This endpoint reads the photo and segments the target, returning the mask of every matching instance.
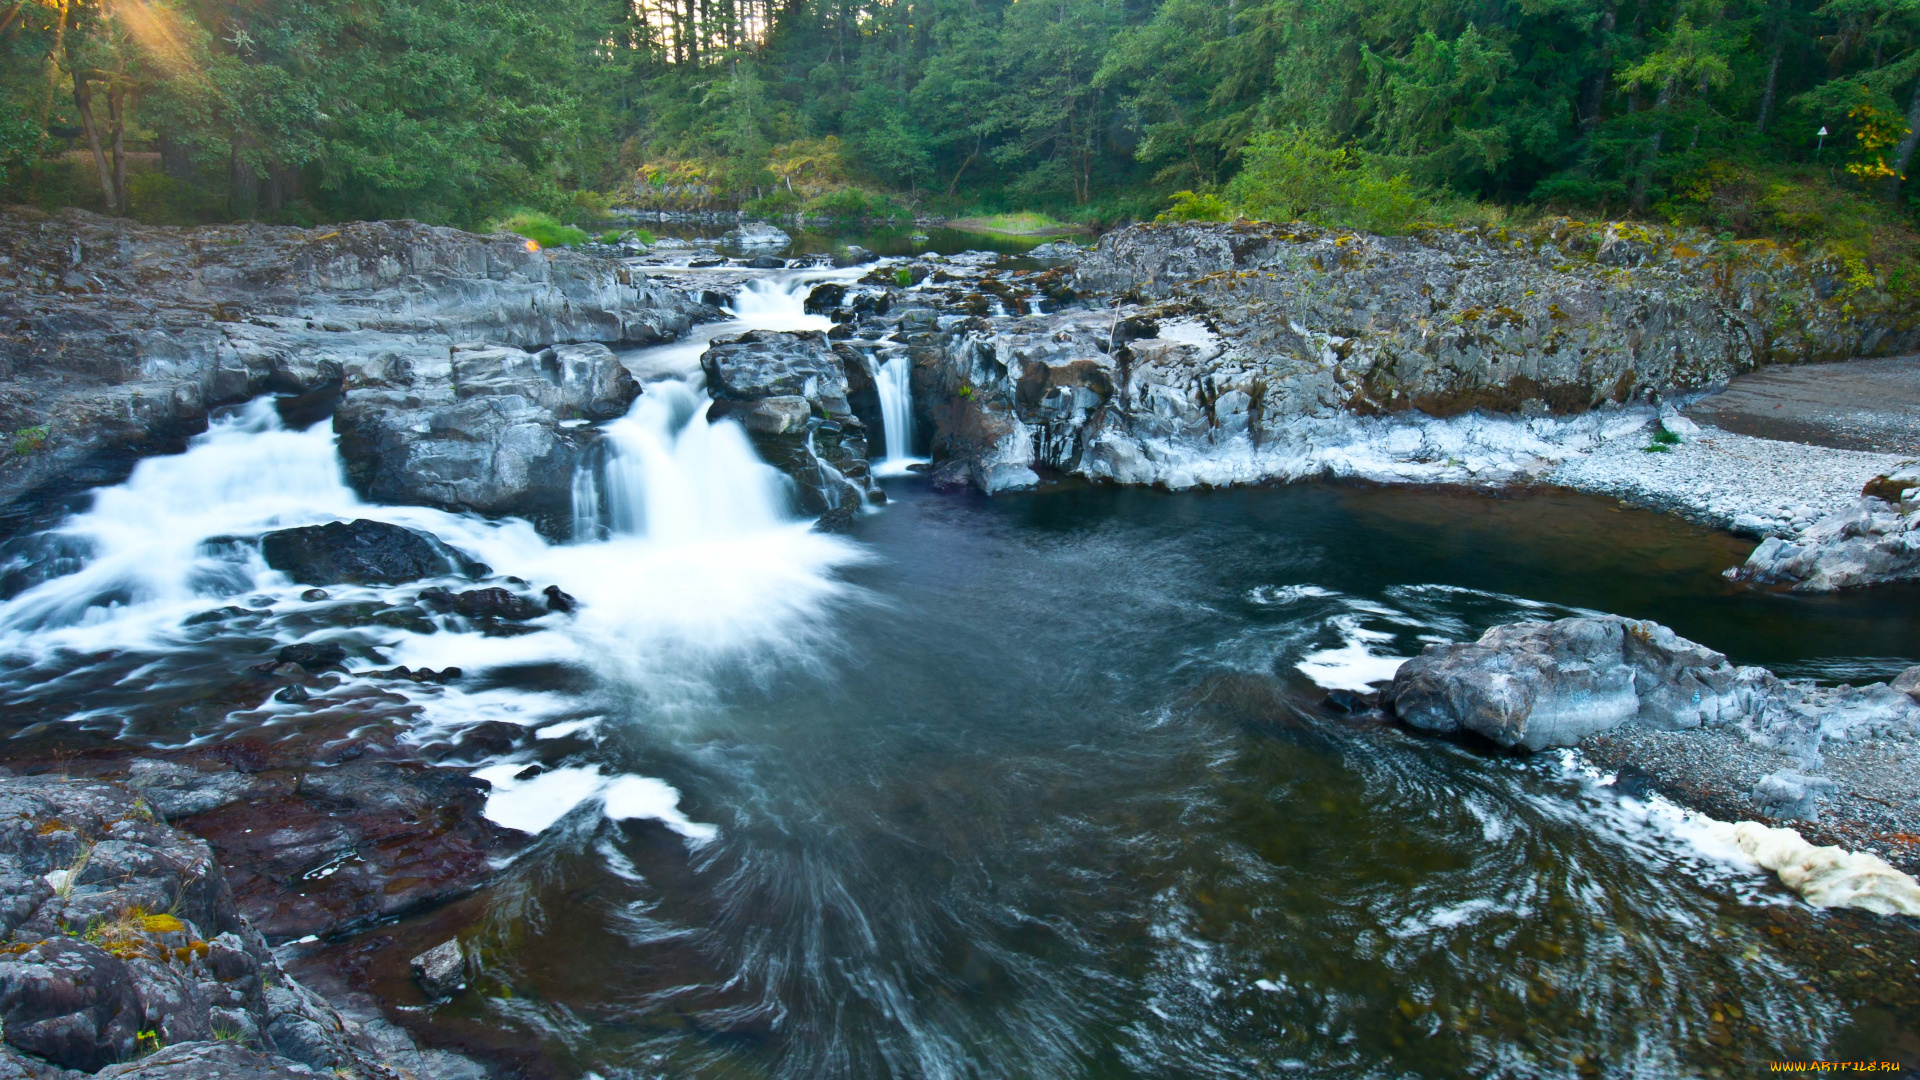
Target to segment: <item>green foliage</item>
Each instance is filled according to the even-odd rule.
[[[894,277],[897,285],[902,288],[907,288],[913,286],[913,279],[912,274],[909,268],[905,266],[901,266],[896,271]]]
[[[1044,213],[1027,211],[973,216],[952,221],[951,225],[959,229],[1015,235],[1035,235],[1072,230],[1072,226]]]
[[[1381,161],[1349,147],[1339,146],[1325,134],[1297,127],[1256,136],[1245,149],[1243,169],[1228,186],[1228,194],[1246,216],[1273,221],[1303,220],[1330,227],[1359,229],[1386,234],[1404,233],[1419,223],[1435,220],[1439,215],[1438,203],[1429,193],[1415,186],[1406,173],[1388,173]]]
[[[23,457],[32,455],[42,450],[45,446],[50,434],[49,426],[41,425],[16,430],[12,436],[11,449],[15,455]]]
[[[1216,194],[1198,194],[1189,190],[1174,192],[1169,207],[1154,218],[1155,222],[1223,221],[1231,219],[1234,215],[1234,209],[1225,198]]]
[[[846,221],[875,219],[880,220],[910,221],[913,215],[890,197],[856,188],[842,188],[808,199],[798,210],[804,217],[817,217]]]
[[[578,228],[564,224],[549,214],[522,209],[491,223],[489,231],[514,233],[533,241],[544,248],[576,245],[587,241],[589,234]]]

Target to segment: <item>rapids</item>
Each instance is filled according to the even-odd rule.
[[[1681,522],[1564,494],[1503,498],[1316,485],[1175,494],[1075,487],[994,499],[937,493],[903,475],[850,539],[819,534],[793,514],[790,489],[731,422],[709,424],[697,360],[705,337],[752,328],[821,329],[799,306],[816,273],[764,278],[697,341],[624,357],[648,385],[576,480],[573,542],[549,544],[529,524],[362,503],[344,483],[327,426],[291,432],[263,400],[222,418],[183,455],[151,459],[55,529],[9,542],[0,615],[0,681],[10,735],[65,731],[156,748],[299,727],[305,706],[210,701],[205,688],[292,641],[341,643],[352,671],[309,707],[401,698],[382,715],[422,747],[489,720],[535,729],[530,750],[447,761],[493,784],[487,816],[538,839],[481,895],[341,945],[376,955],[366,989],[417,1006],[404,957],[457,932],[486,959],[472,990],[432,1010],[432,1031],[554,1077],[1574,1076],[1695,1074],[1754,1059],[1833,1056],[1859,1026],[1848,1001],[1806,989],[1807,962],[1777,929],[1802,910],[1775,882],[1699,842],[1680,818],[1559,757],[1503,758],[1324,710],[1324,691],[1373,685],[1426,642],[1470,636],[1499,621],[1598,610],[1659,619],[1748,663],[1882,677],[1920,654],[1920,624],[1901,595],[1773,598],[1731,588],[1717,575],[1741,545]],[[263,563],[251,539],[278,528],[359,517],[408,526],[533,587],[556,583],[582,606],[491,637],[446,617],[379,621],[426,586],[330,586],[319,601]],[[880,371],[888,462],[904,465],[912,447],[904,362]],[[369,673],[392,663],[466,671],[450,686],[380,683]]]

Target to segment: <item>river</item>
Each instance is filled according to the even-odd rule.
[[[210,698],[211,675],[297,639],[345,643],[359,672],[390,663],[464,669],[458,683],[339,693],[428,745],[489,719],[538,729],[532,750],[450,762],[495,784],[487,815],[538,839],[478,895],[361,939],[383,950],[367,987],[463,1045],[494,1051],[534,1075],[624,1077],[1673,1076],[1886,1045],[1916,1025],[1808,986],[1810,955],[1787,939],[1846,931],[1765,877],[1702,848],[1671,808],[1627,797],[1571,756],[1499,757],[1323,707],[1328,689],[1365,689],[1427,642],[1468,638],[1499,622],[1595,610],[1658,619],[1743,661],[1825,678],[1881,678],[1920,658],[1920,621],[1906,593],[1810,598],[1757,595],[1720,578],[1746,545],[1679,521],[1565,493],[1474,494],[1319,484],[1176,494],[1071,485],[994,499],[933,491],[915,474],[880,468],[890,500],[841,537],[812,532],[733,424],[706,425],[695,360],[706,335],[749,327],[806,328],[803,277],[788,272],[756,286],[729,323],[627,361],[653,381],[576,491],[577,540],[550,544],[525,524],[362,504],[343,483],[327,426],[288,432],[263,402],[225,416],[184,455],[150,460],[58,529],[13,544],[13,595],[0,606],[0,683],[12,731],[178,746],[302,724],[301,707]],[[229,537],[352,516],[406,524],[534,585],[557,583],[582,606],[515,637],[364,618],[419,588],[339,587],[315,602]],[[466,995],[431,1005],[407,982],[403,958],[454,931],[479,948],[485,970]],[[231,622],[191,621],[221,603],[257,613]]]

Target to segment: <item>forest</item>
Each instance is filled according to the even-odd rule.
[[[1903,180],[1920,139],[1920,0],[548,0],[16,0],[0,9],[0,196],[11,202],[85,206],[163,223],[254,218],[296,222],[391,217],[476,226],[517,208],[593,220],[615,205],[859,216],[1035,210],[1095,226],[1151,217],[1301,216],[1388,232],[1422,222],[1545,212],[1667,221],[1740,235],[1807,234],[1904,244],[1915,205]]]

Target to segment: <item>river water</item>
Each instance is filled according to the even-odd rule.
[[[296,639],[343,642],[360,672],[393,663],[466,670],[454,685],[384,687],[391,719],[423,746],[490,719],[536,728],[535,749],[453,763],[495,783],[488,816],[537,838],[484,892],[399,928],[369,986],[441,1032],[547,1077],[1735,1076],[1740,1063],[1818,1056],[1860,1041],[1856,1003],[1810,987],[1809,961],[1782,938],[1825,925],[1770,879],[1698,845],[1677,812],[1622,796],[1570,757],[1500,757],[1326,710],[1325,691],[1374,684],[1426,642],[1474,637],[1490,624],[1593,610],[1658,619],[1741,660],[1828,678],[1881,678],[1920,657],[1920,619],[1907,592],[1815,598],[1760,596],[1719,578],[1746,545],[1678,521],[1564,493],[1488,496],[1319,484],[1186,494],[1063,486],[993,499],[932,491],[910,474],[886,479],[890,501],[843,538],[811,532],[732,424],[706,425],[693,342],[627,358],[653,381],[576,490],[577,542],[552,545],[525,525],[360,503],[342,481],[328,430],[284,431],[265,402],[234,412],[182,456],[152,460],[54,532],[13,541],[9,599],[0,606],[0,687],[12,731],[177,746],[302,724],[307,706],[208,699],[217,675]],[[583,605],[518,637],[487,637],[449,621],[368,620],[420,588],[337,588],[315,603],[235,540],[274,528],[358,516],[415,527],[535,587],[556,582]],[[425,1003],[406,980],[404,958],[453,931],[478,948],[485,973],[451,1003]],[[807,326],[798,278],[762,285],[726,329]],[[214,623],[188,620],[223,604],[253,613]]]

